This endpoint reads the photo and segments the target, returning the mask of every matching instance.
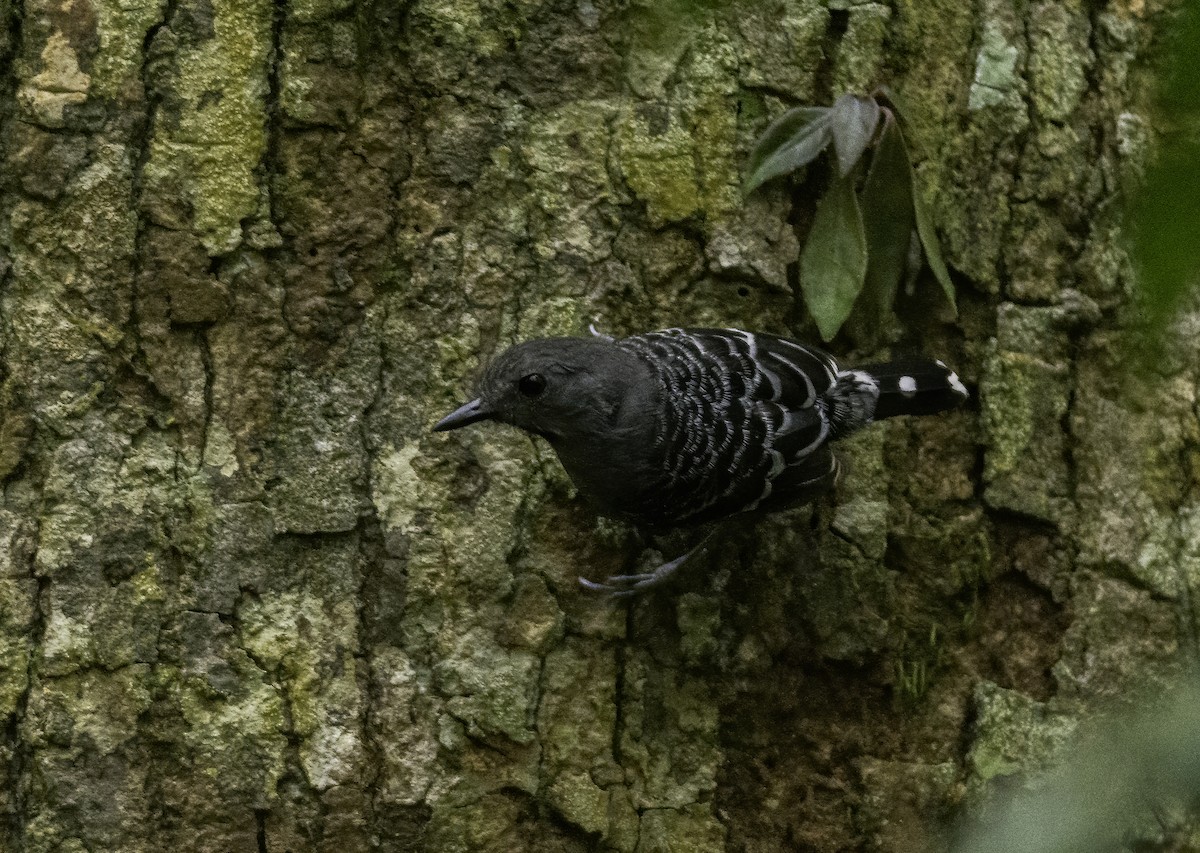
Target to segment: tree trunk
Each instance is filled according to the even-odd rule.
[[[937,849],[946,823],[1002,777],[1045,761],[1065,733],[1106,699],[1168,677],[1195,648],[1200,553],[1195,346],[1168,347],[1155,377],[1123,382],[1120,326],[1132,279],[1120,239],[1119,195],[1136,177],[1149,134],[1144,54],[1163,17],[1155,0],[844,3],[695,0],[516,2],[485,0],[0,0],[2,100],[0,650],[5,851],[701,851]],[[673,587],[623,608],[580,594],[575,577],[616,574],[642,550],[626,529],[594,520],[544,444],[499,426],[432,436],[429,426],[463,399],[482,360],[515,340],[582,332],[592,319],[613,335],[675,325],[727,325],[816,338],[794,288],[818,184],[778,181],[743,201],[738,188],[748,148],[774,114],[887,82],[911,103],[910,146],[960,293],[956,320],[928,280],[902,299],[889,343],[944,358],[979,392],[962,412],[884,424],[845,444],[849,472],[832,498],[741,530]],[[829,347],[849,359],[878,357],[879,344],[846,333]]]

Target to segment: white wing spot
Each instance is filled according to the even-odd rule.
[[[754,511],[762,501],[769,497],[773,489],[773,483],[769,478],[764,484],[764,488],[761,494],[754,500],[747,505],[742,511]]]
[[[750,333],[743,333],[747,341],[749,349],[749,356],[756,364],[758,360],[758,347],[756,337]]]
[[[788,464],[794,465],[800,463],[824,442],[828,436],[830,428],[828,420],[822,411],[821,424],[817,437],[807,446],[795,452],[792,457],[792,461]]]
[[[772,387],[772,401],[777,401],[781,399],[783,395],[783,390],[781,381],[778,375],[764,365],[760,363],[758,367],[759,372],[766,377]]]
[[[827,375],[828,380],[832,383],[838,370],[836,361],[826,353],[805,346],[787,338],[778,338],[777,341],[782,345],[787,346],[801,353],[807,358],[815,359]]]
[[[955,372],[951,372],[947,379],[948,382],[953,391],[965,398],[969,396],[969,394],[965,386]]]
[[[791,433],[802,426],[801,418],[794,411],[785,409],[783,412],[783,418],[782,425],[777,429],[776,434],[782,436]]]
[[[899,380],[899,391],[906,397],[910,397],[916,394],[917,388],[916,380],[910,376],[902,376]]]
[[[807,398],[800,408],[807,408],[813,405],[816,399],[815,387],[813,384],[806,371],[785,357],[778,354],[774,354],[775,359],[784,366],[789,369],[797,376],[802,379],[806,387]]]

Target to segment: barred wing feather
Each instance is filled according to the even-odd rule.
[[[624,339],[618,343],[641,355],[654,370],[665,398],[656,432],[662,463],[666,500],[651,510],[658,523],[698,522],[742,511],[774,508],[811,499],[830,486],[837,466],[826,446],[830,428],[820,397],[834,383],[838,365],[826,353],[784,338],[732,329],[670,329]]]

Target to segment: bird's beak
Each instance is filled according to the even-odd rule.
[[[482,398],[478,398],[463,405],[442,419],[433,428],[433,432],[446,431],[466,426],[484,419],[492,418],[493,414],[484,407]]]

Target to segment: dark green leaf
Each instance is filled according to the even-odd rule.
[[[832,339],[849,315],[856,299],[863,286],[867,263],[866,244],[862,219],[854,189],[854,174],[835,178],[829,190],[818,206],[810,232],[800,260],[800,285],[805,302],[824,341]]]
[[[756,144],[748,163],[748,175],[743,190],[748,193],[770,179],[798,169],[815,159],[832,140],[830,128],[830,109],[821,107],[798,107],[786,112],[770,125]]]
[[[888,117],[879,143],[874,152],[869,173],[861,197],[862,212],[868,262],[862,298],[868,322],[882,326],[894,301],[897,289],[906,267],[912,231],[914,227],[912,171],[903,137],[895,118]]]
[[[841,176],[847,175],[861,157],[873,137],[879,118],[880,111],[878,105],[873,99],[844,94],[837,99],[831,109],[831,129]]]
[[[899,96],[896,92],[886,85],[882,85],[876,89],[877,95],[889,104],[892,108],[897,117],[906,122],[911,121],[912,114],[909,109],[906,101]]]
[[[928,265],[941,286],[952,308],[957,312],[955,290],[941,253],[936,234],[926,208],[924,200],[914,178],[913,191],[913,208],[918,232]]]

